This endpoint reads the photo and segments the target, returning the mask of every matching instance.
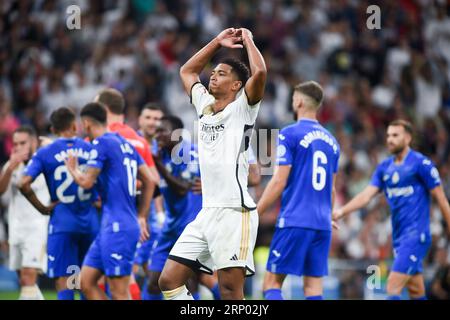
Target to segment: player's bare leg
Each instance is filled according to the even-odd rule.
[[[387,283],[387,290],[388,298],[390,297],[396,299],[398,299],[403,289],[410,279],[411,277],[409,275],[393,271],[389,274],[389,275]]]
[[[286,277],[286,275],[282,274],[277,274],[269,272],[266,272],[263,283],[263,291],[265,291],[274,288],[281,289],[283,283]]]
[[[22,268],[19,273],[19,275],[21,290],[19,299],[24,300],[32,299],[35,300],[42,300],[44,299],[40,290],[38,286],[37,287],[38,270],[34,268]]]
[[[112,300],[130,300],[131,298],[129,290],[130,278],[132,277],[128,276],[122,276],[120,277],[107,277],[107,280],[110,288]]]
[[[410,299],[423,299],[426,297],[425,290],[424,279],[422,274],[420,273],[421,274],[412,275],[407,284],[407,287]]]
[[[186,284],[189,278],[195,275],[191,268],[174,260],[168,259],[159,278],[159,286],[166,299],[182,300],[193,299],[186,288]]]
[[[244,292],[243,292],[245,277],[245,268],[240,268],[234,267],[232,268],[226,268],[218,270],[218,277],[219,285],[220,289],[221,299],[226,300],[244,300]]]
[[[129,277],[129,290],[130,296],[132,300],[141,300],[141,294],[140,289],[136,281],[133,271]]]
[[[281,289],[284,281],[286,277],[286,275],[282,274],[277,274],[270,272],[266,271],[263,282],[263,288],[264,298],[268,300],[283,300]]]
[[[22,268],[20,271],[20,286],[22,287],[29,286],[33,286],[37,283],[38,271],[37,269],[33,268]]]
[[[87,266],[83,266],[81,270],[81,288],[82,292],[86,298],[86,299],[91,300],[109,300],[105,293],[98,285],[99,280],[102,278],[102,272],[98,269]]]
[[[218,283],[217,271],[216,271],[211,275],[204,273],[200,273],[198,276],[200,284],[201,284],[209,289],[213,295],[213,296],[215,300],[219,300],[221,299],[220,294],[220,289]]]
[[[304,295],[306,299],[314,297],[322,297],[323,293],[323,290],[322,277],[317,277],[305,276],[303,277],[304,285]]]
[[[160,294],[161,292],[158,282],[162,272],[148,271],[148,279],[149,279],[147,288],[146,289],[149,293],[153,295]]]

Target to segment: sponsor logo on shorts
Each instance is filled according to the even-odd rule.
[[[123,257],[124,256],[117,254],[119,253],[114,253],[110,255],[112,256],[111,257],[117,260],[121,260]]]
[[[272,250],[272,252],[277,258],[281,256],[281,252],[280,254],[277,250]]]

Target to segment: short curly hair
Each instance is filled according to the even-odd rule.
[[[237,75],[238,79],[242,82],[242,86],[244,86],[249,78],[250,77],[250,73],[249,69],[246,64],[239,60],[232,58],[228,58],[221,60],[220,63],[225,64],[226,64],[232,67],[232,72],[233,72]]]

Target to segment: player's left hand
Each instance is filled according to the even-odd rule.
[[[253,36],[252,32],[248,29],[244,28],[240,28],[239,30],[238,28],[237,34],[241,36],[244,46],[249,42],[247,41],[251,41],[253,40]]]
[[[150,233],[148,229],[147,221],[145,217],[139,217],[138,220],[140,228],[140,241],[141,243],[144,242],[149,239],[150,235]]]
[[[336,221],[332,220],[332,225],[333,229],[338,230],[340,230],[340,226],[338,225]]]

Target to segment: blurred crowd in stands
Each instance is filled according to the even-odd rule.
[[[264,99],[259,113],[256,129],[278,129],[292,122],[291,103],[292,86],[303,80],[317,80],[325,89],[325,99],[319,119],[337,138],[341,146],[340,170],[338,175],[336,206],[341,205],[368,184],[374,167],[388,154],[384,144],[386,124],[393,119],[401,118],[411,120],[415,126],[414,147],[433,159],[438,166],[448,198],[450,191],[450,1],[422,0],[375,1],[355,0],[276,0],[272,1],[168,0],[109,0],[99,1],[77,0],[48,0],[22,1],[2,0],[0,6],[0,165],[7,161],[11,150],[11,133],[21,124],[32,124],[41,136],[49,133],[48,119],[50,112],[61,106],[71,106],[77,111],[103,87],[113,87],[123,92],[126,98],[127,123],[136,128],[140,109],[148,102],[159,103],[166,112],[179,115],[189,130],[194,130],[195,113],[183,89],[178,75],[179,67],[203,45],[226,27],[246,27],[252,31],[257,45],[263,54],[269,71]],[[350,216],[341,223],[341,230],[334,233],[330,256],[337,259],[387,261],[391,258],[390,217],[384,198],[379,196],[368,208]],[[431,217],[433,241],[426,267],[433,296],[449,298],[450,288],[448,240],[439,209],[433,206]],[[277,213],[277,206],[261,218],[258,245],[269,245]],[[74,4],[81,8],[81,29],[67,29],[67,7]],[[381,9],[381,28],[372,30],[367,27],[367,7],[374,4]],[[211,66],[223,56],[230,55],[241,57],[244,50],[222,50],[205,72],[202,79],[206,84]],[[1,249],[5,252],[6,227],[0,225]],[[262,184],[253,191],[258,197],[270,177],[265,175]]]

